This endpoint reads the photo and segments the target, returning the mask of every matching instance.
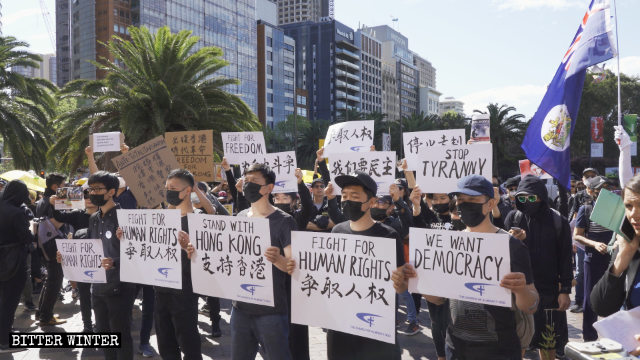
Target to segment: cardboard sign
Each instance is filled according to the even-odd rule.
[[[120,281],[178,289],[182,289],[181,247],[178,241],[178,234],[181,229],[180,209],[164,210],[124,210],[118,209],[117,214],[119,226],[123,231],[120,248]]]
[[[181,167],[188,170],[193,174],[196,181],[201,181],[210,182],[214,181],[213,138],[213,130],[203,130],[201,131],[169,132],[165,134],[165,140]]]
[[[519,160],[519,166],[521,174],[521,179],[529,175],[533,175],[541,179],[552,179],[552,176],[547,173],[542,169],[536,165],[532,163],[528,160]]]
[[[457,181],[461,178],[474,174],[481,175],[491,181],[492,177],[492,143],[479,143],[470,145],[450,146],[435,147],[421,156],[421,160],[418,168],[416,171],[416,182],[423,191],[431,193],[449,193],[457,190]]]
[[[54,202],[54,208],[57,210],[66,210],[81,209],[85,209],[84,190],[80,187],[65,187],[57,189],[56,196],[57,198]]]
[[[106,152],[117,151],[117,152],[121,151],[121,145],[124,141],[124,135],[120,132],[107,132],[103,133],[94,133],[89,136],[89,145],[92,146],[93,153]]]
[[[471,125],[471,132],[470,139],[474,142],[490,142],[490,118],[489,114],[476,113],[472,116]]]
[[[377,184],[377,195],[388,195],[390,185],[395,181],[395,163],[396,156],[394,151],[387,152],[371,151],[360,153],[346,153],[336,155],[329,159],[331,182],[332,180],[335,195],[340,195],[341,189],[334,181],[335,177],[342,175],[347,175],[359,171],[365,172],[371,176]]]
[[[450,129],[448,130],[410,132],[403,133],[403,144],[405,157],[408,166],[408,170],[417,170],[422,164],[422,158],[424,154],[430,151],[432,147],[453,146],[465,145],[465,129]]]
[[[323,156],[329,159],[332,155],[353,152],[369,152],[373,144],[374,128],[374,120],[366,120],[364,121],[351,121],[334,124],[329,127],[325,139]]]
[[[104,257],[102,242],[100,239],[56,239],[57,250],[61,253],[62,261],[61,263],[63,271],[64,277],[71,281],[77,281],[87,283],[106,283],[106,274],[105,269],[101,266],[101,262]]]
[[[224,155],[229,163],[233,165],[241,164],[242,156],[253,155],[261,155],[267,153],[266,147],[264,139],[264,134],[261,132],[223,132],[221,133],[224,150]]]
[[[272,153],[254,156],[256,155],[238,157],[240,160],[240,167],[243,173],[250,166],[255,163],[263,163],[269,166],[276,174],[276,180],[272,193],[281,193],[298,192],[297,179],[295,176],[295,170],[297,167],[295,152],[291,151],[286,152]]]
[[[165,191],[166,178],[169,172],[180,167],[175,157],[168,147],[163,136],[159,136],[117,157],[112,160],[121,175],[125,180],[135,197],[139,206],[145,208],[153,208],[166,200]]]
[[[188,214],[190,241],[196,249],[191,265],[192,281],[194,292],[199,294],[274,307],[273,289],[272,264],[264,257],[264,253],[271,244],[269,225],[268,219],[198,214]]]
[[[511,271],[508,234],[481,233],[424,229],[411,227],[409,238],[409,261],[416,269],[417,277],[409,279],[409,292],[417,293],[483,304],[505,307],[511,307],[511,292],[499,285],[502,277]]]
[[[300,324],[330,329],[395,344],[395,293],[391,279],[392,272],[396,267],[396,247],[394,239],[342,234],[328,234],[292,231],[292,256],[296,263],[296,268],[291,277],[291,322]]]

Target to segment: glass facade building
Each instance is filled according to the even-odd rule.
[[[239,95],[249,106],[257,114],[257,75],[256,70],[257,58],[256,11],[255,0],[132,0],[133,21],[135,26],[145,26],[153,31],[167,24],[173,33],[182,30],[191,30],[193,35],[200,37],[198,47],[211,46],[220,47],[223,51],[223,57],[230,64],[220,70],[218,74],[226,77],[238,79],[241,84],[228,86],[227,91]]]

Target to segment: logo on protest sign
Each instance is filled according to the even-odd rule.
[[[166,278],[168,277],[168,273],[171,268],[158,268],[158,272],[161,274]]]
[[[476,292],[480,294],[481,297],[485,291],[485,286],[493,286],[495,285],[484,283],[472,283],[470,282],[465,284],[465,287],[472,291]]]
[[[370,145],[369,147],[365,146],[354,146],[350,148],[351,150],[355,152],[365,151],[367,151],[363,149],[370,148]]]
[[[256,290],[256,288],[262,287],[261,285],[249,284],[241,284],[241,288],[245,291],[250,293],[253,296]]]
[[[88,270],[84,272],[85,275],[92,279],[94,278],[94,273],[97,271],[95,270]]]
[[[541,136],[543,141],[548,148],[555,151],[563,151],[570,145],[571,123],[571,118],[567,106],[563,104],[555,106],[550,110],[545,118],[541,127]]]
[[[374,314],[366,313],[358,313],[356,314],[357,318],[366,323],[370,326],[368,327],[372,327],[375,321],[375,319],[380,317],[382,316]]]

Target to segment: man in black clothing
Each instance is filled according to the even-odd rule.
[[[520,182],[515,198],[517,210],[511,212],[505,219],[505,226],[513,236],[522,241],[528,247],[533,271],[534,284],[540,296],[538,311],[534,314],[535,332],[531,345],[541,350],[547,349],[542,345],[545,341],[542,336],[551,320],[554,327],[557,354],[564,354],[564,347],[568,341],[568,332],[566,311],[570,304],[570,297],[573,274],[571,266],[572,246],[572,238],[568,221],[555,210],[550,208],[547,202],[548,198],[545,183],[537,177],[529,175]]]
[[[90,201],[98,207],[98,211],[91,215],[89,221],[89,239],[101,239],[104,253],[101,266],[105,269],[107,282],[103,284],[92,284],[92,303],[94,311],[96,332],[113,332],[121,334],[121,347],[117,349],[104,349],[105,359],[133,359],[133,343],[131,332],[132,309],[135,298],[135,284],[120,282],[120,242],[117,236],[118,228],[117,209],[121,208],[113,200],[119,185],[117,177],[113,174],[102,171],[98,171],[90,176],[88,180]]]
[[[26,267],[27,249],[34,239],[29,229],[29,221],[22,205],[29,202],[29,194],[25,183],[19,180],[14,180],[7,185],[0,197],[0,238],[0,353],[14,351],[8,347],[10,342],[9,338],[15,314],[25,282],[27,274]]]
[[[377,184],[368,174],[357,172],[352,175],[342,175],[335,178],[336,184],[342,188],[341,211],[348,220],[337,225],[332,229],[332,233],[355,234],[360,235],[390,238],[396,245],[396,260],[398,267],[405,263],[402,248],[402,240],[397,232],[390,227],[374,220],[371,216],[371,211],[377,201],[376,195],[377,191]],[[332,330],[327,330],[327,355],[329,360],[356,359],[400,359],[400,350],[397,344],[391,344],[367,338]]]
[[[56,260],[56,255],[57,249],[55,240],[53,239],[45,243],[42,250],[45,253],[48,260],[45,259],[45,266],[47,270],[47,278],[41,293],[39,300],[39,309],[36,315],[40,321],[40,326],[53,326],[65,323],[67,321],[57,319],[53,313],[53,309],[60,293],[63,279],[62,267]],[[65,180],[65,176],[51,172],[46,178],[46,187],[43,198],[38,201],[36,205],[36,217],[50,219],[51,223],[65,234],[67,229],[65,225],[55,220],[53,216],[54,206],[49,202],[51,196],[55,195],[57,190],[62,186]]]

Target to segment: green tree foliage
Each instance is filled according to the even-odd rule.
[[[55,99],[53,95],[56,89],[55,85],[44,79],[27,78],[10,70],[11,67],[20,66],[34,68],[39,68],[40,57],[18,48],[28,47],[28,44],[10,36],[0,37],[0,136],[3,140],[3,147],[13,159],[13,166],[18,169],[43,169],[46,164],[46,153],[50,143],[50,132],[47,127],[48,122],[55,112]]]
[[[205,47],[195,50],[198,40],[190,31],[183,30],[176,34],[170,32],[168,27],[161,28],[153,35],[145,28],[130,27],[131,42],[115,35],[106,46],[114,60],[102,59],[94,65],[107,73],[106,78],[99,80],[76,80],[67,84],[60,93],[61,99],[74,98],[84,105],[61,114],[56,120],[56,143],[50,150],[49,155],[61,154],[57,162],[59,168],[72,169],[81,163],[90,132],[121,131],[125,134],[128,146],[136,146],[168,131],[213,129],[215,138],[219,138],[220,132],[260,130],[261,126],[248,106],[237,96],[225,91],[224,87],[239,82],[235,79],[223,78],[215,74],[228,63],[221,58],[222,51],[215,47]],[[215,141],[216,150],[220,151],[221,142]]]

